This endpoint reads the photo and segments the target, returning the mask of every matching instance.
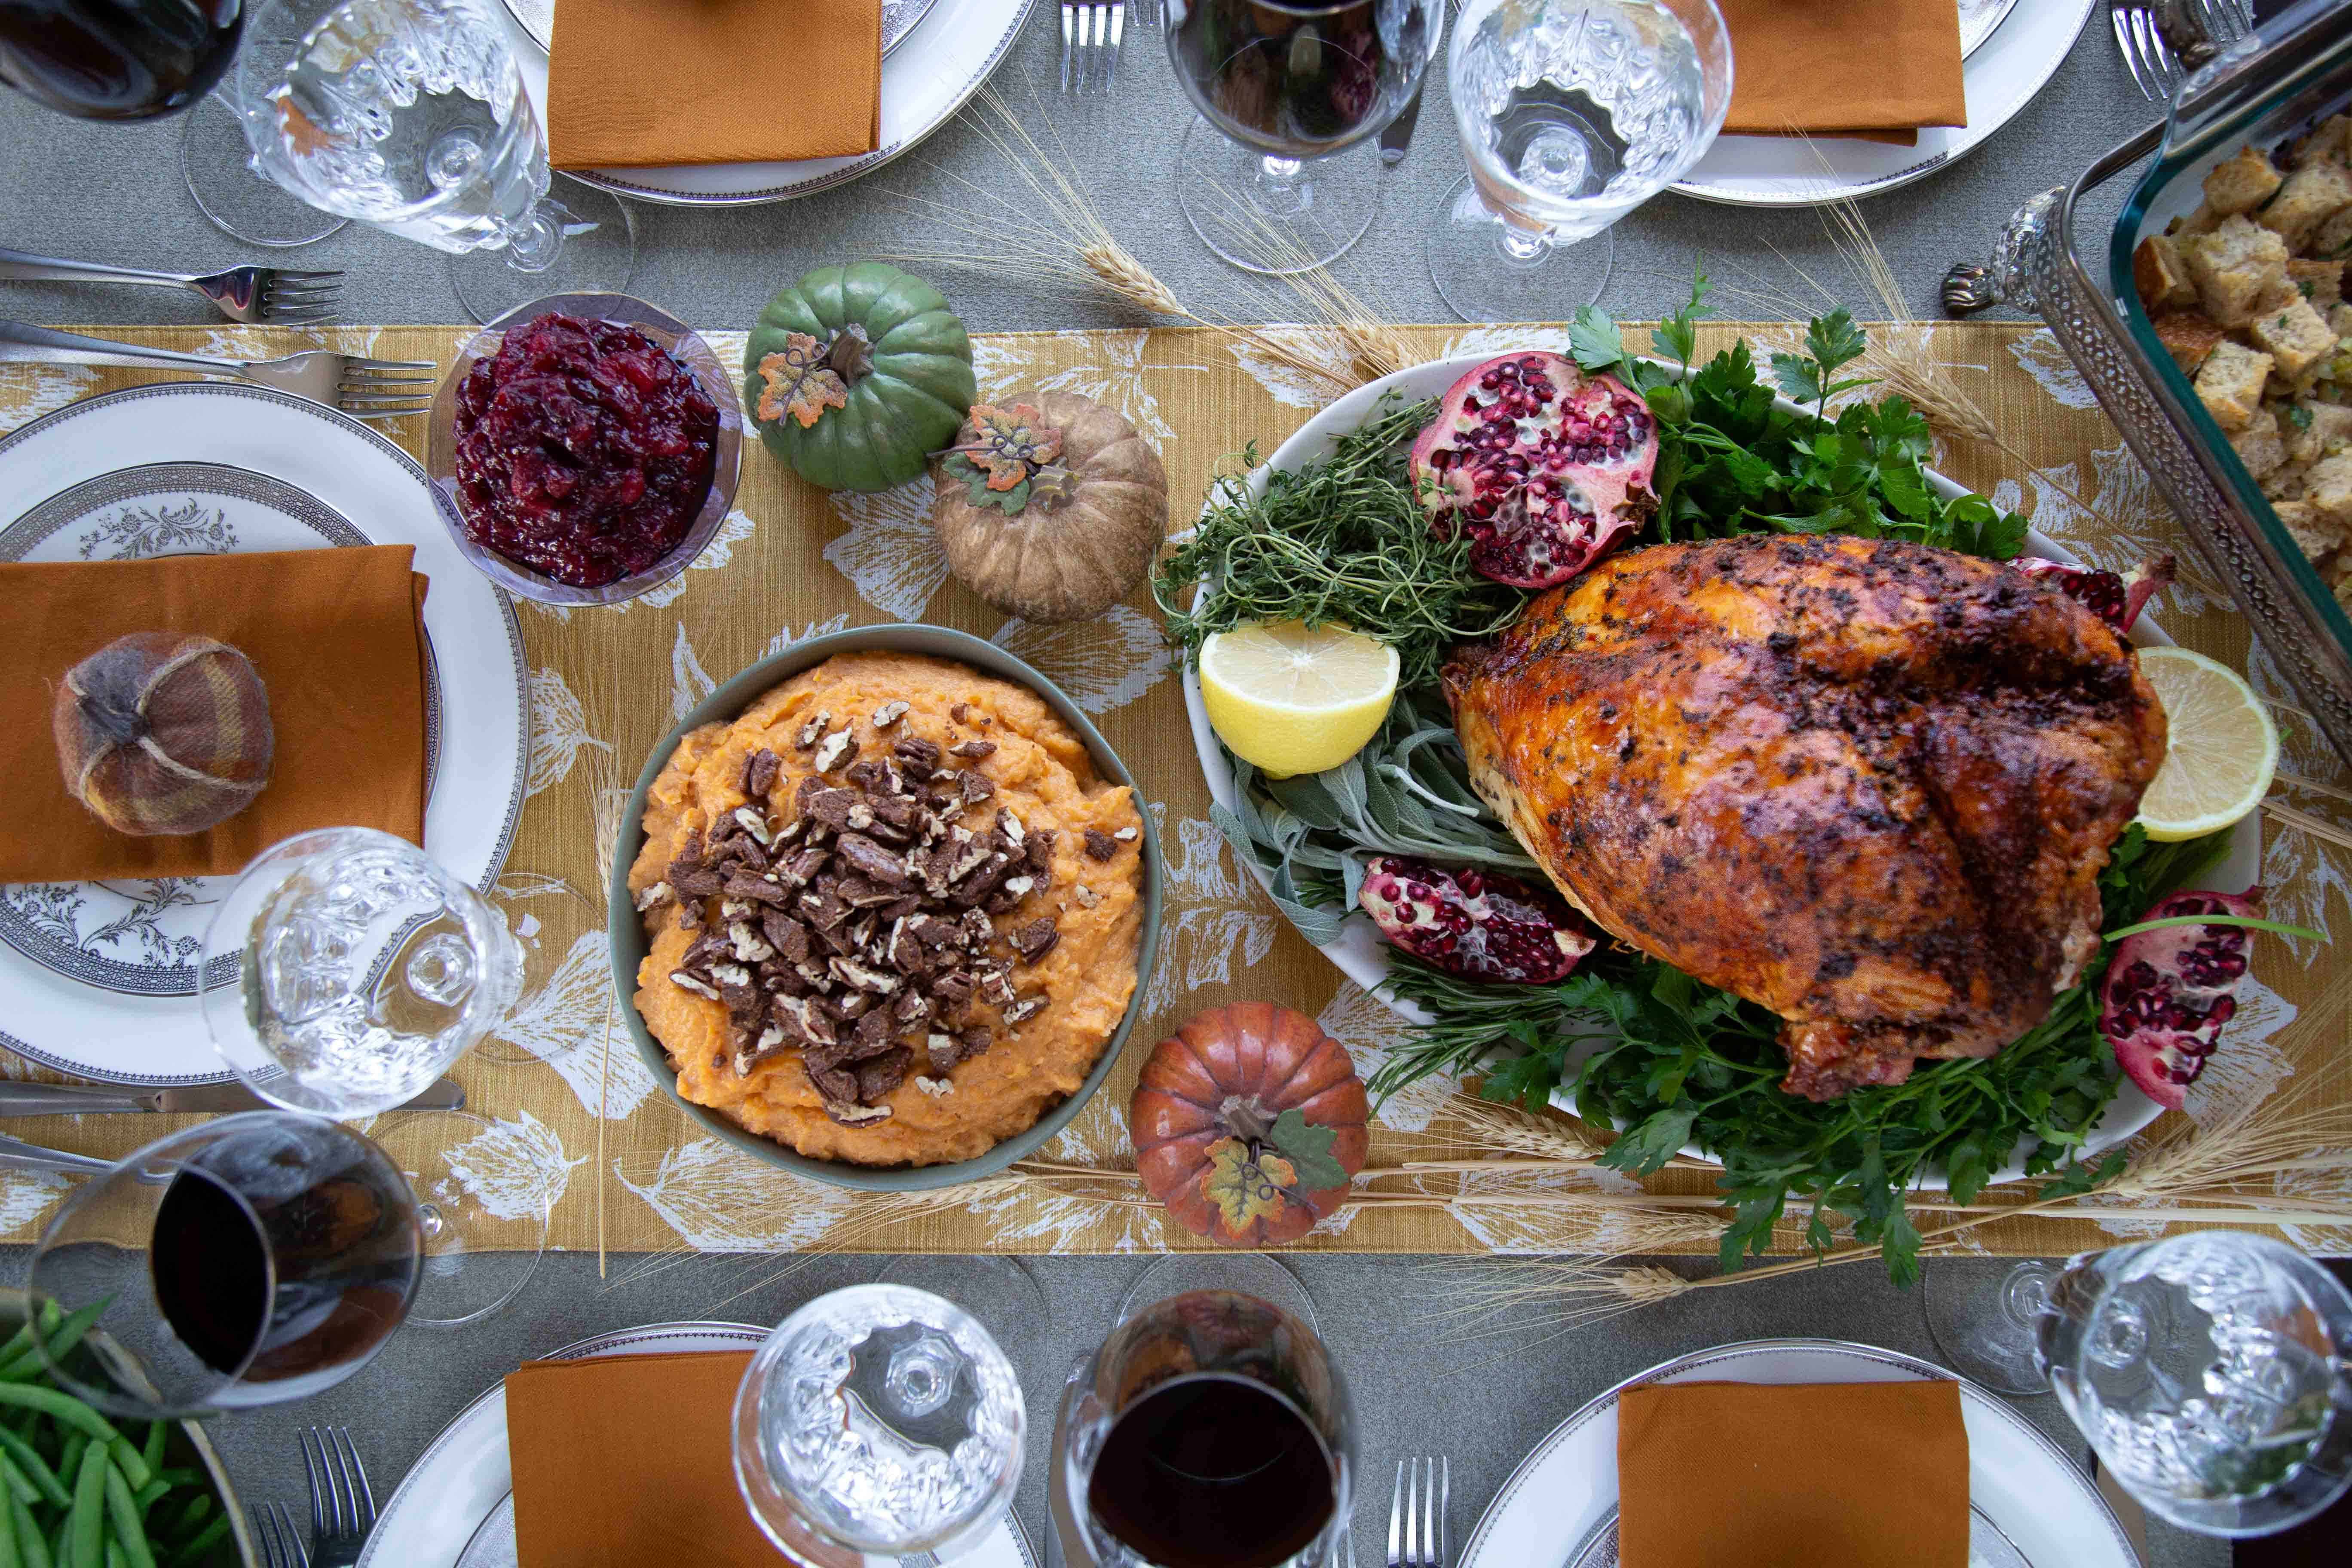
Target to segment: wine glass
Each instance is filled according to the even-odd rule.
[[[2281,1241],[2240,1232],[2206,1231],[2077,1255],[2063,1266],[2030,1261],[1982,1289],[1931,1269],[1926,1300],[1931,1331],[1949,1363],[1965,1376],[2004,1394],[2053,1391],[2109,1472],[2148,1510],[2188,1531],[2245,1538],[2285,1530],[2323,1511],[2352,1484],[2352,1296],[2323,1267]]]
[[[1260,1298],[1229,1290],[1192,1290],[1127,1313],[1097,1351],[1080,1364],[1066,1384],[1058,1415],[1050,1489],[1059,1536],[1074,1568],[1217,1563],[1222,1568],[1311,1568],[1344,1564],[1356,1459],[1352,1407],[1344,1379],[1318,1338],[1292,1314]]]
[[[222,86],[242,125],[256,171],[314,207],[362,220],[451,254],[452,283],[477,321],[488,321],[529,300],[565,292],[625,292],[635,255],[633,226],[625,204],[590,186],[568,180],[556,195],[537,117],[490,0],[260,0],[250,26],[255,37]]]
[[[1305,271],[1343,254],[1368,229],[1377,207],[1380,163],[1376,149],[1362,145],[1410,103],[1443,34],[1438,0],[1367,0],[1338,5],[1295,4],[1288,0],[1169,0],[1166,40],[1180,81],[1201,112],[1180,143],[1177,169],[1178,201],[1196,233],[1221,258],[1247,270],[1276,275]]]
[[[1448,193],[1427,232],[1427,259],[1437,291],[1463,320],[1484,321],[1561,319],[1601,296],[1613,252],[1609,226],[1682,176],[1706,151],[1725,121],[1734,80],[1731,40],[1714,0],[1465,0],[1449,48],[1449,89],[1470,173]]]
[[[404,840],[368,828],[333,828],[297,836],[269,848],[247,868],[221,900],[204,937],[205,973],[233,973],[235,980],[205,990],[202,1006],[215,1047],[231,1069],[263,1099],[289,1109],[346,1119],[393,1110],[423,1091],[502,1018],[520,993],[521,951],[503,921],[474,890]]]
[[[0,0],[0,80],[53,110],[84,119],[133,121],[179,112],[200,101],[227,68],[247,22],[241,0]]]
[[[802,1306],[774,1330],[751,1362],[734,1404],[732,1453],[738,1485],[757,1524],[790,1559],[826,1568],[898,1568],[918,1552],[948,1563],[980,1542],[1004,1514],[1017,1488],[1023,1465],[1025,1415],[1018,1378],[1001,1347],[970,1314],[940,1297],[898,1285],[871,1284],[834,1291]]]
[[[87,1334],[73,1350],[39,1340],[43,1362],[64,1385],[111,1413],[153,1419],[205,1415],[306,1398],[341,1382],[368,1362],[404,1319],[420,1278],[420,1235],[411,1191],[381,1149],[356,1131],[320,1119],[278,1110],[225,1116],[177,1132],[139,1150],[69,1194],[48,1223],[29,1263],[28,1289],[35,1304],[94,1312],[100,1349]],[[137,1360],[133,1368],[102,1348],[106,1341]]]

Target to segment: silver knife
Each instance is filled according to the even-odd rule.
[[[237,1081],[146,1090],[129,1086],[70,1085],[38,1082],[0,1081],[0,1117],[109,1112],[228,1112],[271,1109],[270,1104]],[[397,1110],[456,1110],[465,1106],[465,1092],[455,1079],[444,1078]]]
[[[1405,159],[1422,102],[1422,89],[1417,84],[1413,94],[1395,118],[1380,132],[1379,139],[1381,160],[1384,167],[1395,167]]]

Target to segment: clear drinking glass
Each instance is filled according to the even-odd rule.
[[[420,1232],[411,1191],[398,1170],[368,1138],[328,1121],[287,1112],[257,1111],[215,1119],[148,1145],[83,1184],[55,1213],[31,1258],[27,1285],[35,1303],[52,1302],[64,1313],[100,1304],[92,1339],[59,1356],[42,1344],[42,1359],[66,1385],[114,1414],[152,1418],[197,1415],[304,1399],[341,1382],[367,1363],[405,1317],[420,1275]]]
[[[749,1365],[734,1407],[733,1460],[739,1488],[761,1529],[790,1557],[824,1568],[901,1568],[902,1559],[925,1552],[948,1563],[980,1542],[1010,1506],[1023,1468],[1025,1412],[1017,1376],[1001,1347],[970,1314],[940,1297],[898,1285],[870,1284],[831,1292],[801,1307],[772,1331]]]
[[[1345,1568],[1356,1457],[1352,1406],[1344,1380],[1321,1341],[1291,1313],[1256,1297],[1225,1289],[1189,1291],[1128,1313],[1066,1385],[1056,1424],[1055,1469],[1048,1481],[1058,1542],[1070,1568]]]
[[[204,991],[203,1006],[214,1044],[230,1068],[262,1098],[289,1109],[338,1117],[367,1116],[394,1109],[420,1093],[502,1018],[520,993],[521,952],[504,921],[476,892],[411,844],[369,828],[336,828],[296,836],[264,852],[228,889],[205,934],[205,971],[233,970],[236,980]]]
[[[2031,1261],[1978,1290],[1931,1268],[1927,1300],[1931,1331],[1956,1370],[2006,1394],[2053,1390],[2107,1470],[2151,1511],[2189,1532],[2236,1538],[2276,1533],[2323,1511],[2352,1481],[2352,1297],[2325,1268],[2285,1243],[2251,1234],[2212,1230],[2079,1255],[2062,1266]]]
[[[225,100],[239,116],[257,171],[316,208],[364,221],[451,254],[451,279],[477,321],[488,321],[527,300],[559,292],[624,292],[634,263],[635,238],[625,205],[577,181],[554,193],[541,128],[491,0],[260,0],[247,43],[223,85]]]
[[[1180,81],[1201,112],[1180,143],[1176,174],[1179,203],[1196,233],[1221,258],[1249,271],[1279,275],[1307,270],[1342,254],[1368,229],[1378,205],[1378,150],[1363,145],[1410,103],[1443,35],[1438,0],[1365,0],[1341,5],[1291,4],[1284,0],[1171,0],[1166,8],[1166,40]]]
[[[1470,172],[1444,200],[1426,236],[1429,266],[1437,290],[1463,320],[1485,321],[1562,319],[1599,297],[1611,269],[1610,225],[1681,177],[1706,151],[1725,121],[1733,86],[1733,47],[1714,0],[1464,0],[1449,49],[1449,89]]]

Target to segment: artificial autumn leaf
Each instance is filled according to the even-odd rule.
[[[1032,494],[1031,483],[1025,479],[1008,489],[993,489],[988,473],[961,453],[950,453],[941,466],[952,477],[966,485],[968,503],[976,508],[995,508],[1008,516],[1017,516],[1024,510]]]
[[[760,418],[777,422],[788,415],[803,429],[814,425],[827,408],[846,407],[848,387],[845,378],[831,363],[827,345],[809,333],[788,333],[783,350],[763,356],[758,367],[764,383],[756,411]]]
[[[1268,1141],[1284,1153],[1294,1166],[1295,1183],[1304,1191],[1319,1191],[1345,1185],[1350,1180],[1346,1167],[1330,1153],[1338,1131],[1307,1122],[1302,1111],[1294,1108],[1280,1112],[1268,1132]]]
[[[1284,1212],[1286,1190],[1297,1186],[1297,1172],[1289,1161],[1264,1151],[1253,1161],[1248,1145],[1239,1139],[1228,1137],[1213,1143],[1208,1149],[1209,1167],[1202,1178],[1203,1194],[1216,1205],[1227,1228],[1239,1233],[1256,1220],[1276,1220]]]
[[[1008,411],[983,403],[971,405],[968,423],[974,435],[957,449],[988,470],[987,489],[1008,491],[1060,455],[1063,437],[1061,431],[1045,423],[1040,410],[1033,405],[1016,404]]]

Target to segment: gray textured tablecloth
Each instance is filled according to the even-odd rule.
[[[1454,1463],[1455,1542],[1542,1433],[1598,1392],[1661,1360],[1723,1342],[1790,1334],[1840,1337],[1934,1358],[1919,1302],[1865,1265],[1706,1293],[1564,1335],[1539,1329],[1463,1344],[1429,1316],[1433,1283],[1411,1258],[1311,1257],[1297,1259],[1360,1405],[1364,1486],[1357,1517],[1360,1564],[1379,1563],[1394,1461],[1402,1454],[1447,1453]],[[688,1258],[631,1283],[600,1283],[593,1257],[551,1256],[516,1307],[496,1321],[451,1334],[404,1330],[375,1363],[341,1387],[297,1407],[216,1422],[221,1447],[248,1500],[302,1501],[293,1433],[299,1424],[350,1425],[384,1496],[444,1422],[520,1361],[604,1331],[652,1321],[719,1318],[770,1325],[816,1291],[876,1276],[884,1259],[819,1258],[774,1279],[787,1259]],[[988,177],[993,155],[954,127],[869,179],[803,202],[715,213],[640,206],[636,292],[701,325],[746,324],[769,293],[809,267],[944,235],[886,191],[950,195],[948,174]],[[215,234],[198,215],[179,179],[177,123],[123,128],[73,122],[0,92],[0,245],[179,270],[267,259]],[[2011,211],[2032,192],[2065,182],[2149,117],[2096,16],[2044,94],[1969,160],[1864,208],[1916,313],[1933,314],[1937,284],[1950,261],[1981,257]],[[1113,230],[1181,296],[1213,300],[1233,278],[1197,243],[1168,196],[1167,172],[1189,112],[1153,37],[1129,37],[1123,83],[1113,100],[1072,106],[1052,96],[1058,28],[1044,3],[998,85],[1016,105],[1035,100],[1055,118]],[[1810,276],[1866,317],[1880,313],[1839,261],[1816,213],[1738,210],[1664,196],[1621,223],[1607,306],[1626,318],[1652,316],[1681,300],[1696,250],[1731,290],[1725,314],[1772,314],[1755,296],[1811,298]],[[1340,269],[1366,277],[1405,319],[1446,319],[1420,260],[1421,223],[1463,168],[1439,72],[1410,160],[1388,178],[1381,221]],[[1051,1331],[1016,1349],[1037,1422],[1018,1512],[1042,1550],[1045,1429],[1062,1374],[1101,1333],[1141,1260],[1063,1258],[1035,1264],[1055,1307]],[[437,254],[355,224],[323,244],[284,255],[287,265],[347,269],[346,318],[383,322],[444,322],[463,319]],[[47,322],[206,321],[200,300],[144,291],[0,284],[0,315]],[[939,278],[977,331],[1105,324],[1127,319],[1112,307],[972,277]],[[2208,1568],[2229,1561],[2225,1545],[2184,1535],[2152,1524],[2148,1568]],[[2047,1397],[2020,1406],[2074,1453],[2083,1446]],[[1872,1465],[1825,1442],[1823,1464]],[[1929,1268],[1992,1271],[2003,1264],[1951,1259]],[[0,1262],[0,1275],[21,1277],[22,1255]]]

